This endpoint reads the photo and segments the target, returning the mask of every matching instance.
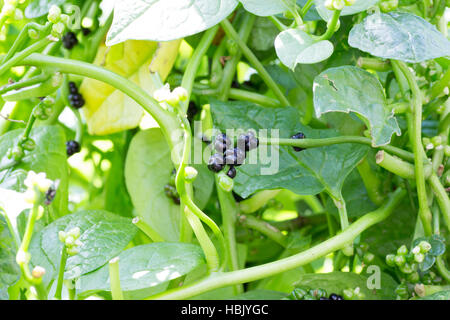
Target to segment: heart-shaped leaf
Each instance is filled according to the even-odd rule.
[[[251,163],[247,162],[237,169],[238,173],[235,179],[234,191],[244,198],[258,191],[269,189],[285,188],[302,195],[313,195],[326,190],[338,198],[344,180],[353,169],[366,154],[368,150],[366,146],[351,144],[344,144],[317,148],[312,148],[297,153],[290,147],[273,145],[269,146],[261,145],[257,150],[252,150],[246,160],[253,159]],[[280,138],[288,138],[300,131],[310,138],[323,138],[337,135],[334,130],[315,130],[300,124],[298,111],[291,107],[273,109],[261,107],[251,103],[243,102],[227,102],[211,101],[211,110],[215,127],[225,132],[229,129],[242,130],[254,129],[261,136],[265,132],[260,130],[270,130],[267,134],[268,138],[278,133]]]
[[[345,66],[341,67],[327,69],[315,78],[313,89],[314,93],[314,106],[317,118],[324,113],[331,112],[354,112],[364,118],[372,136],[372,144],[375,146],[385,145],[389,143],[393,133],[400,135],[400,129],[392,111],[388,106],[382,86],[376,77],[368,72],[359,68],[352,66]]]
[[[128,244],[133,239],[138,229],[132,224],[131,219],[125,218],[105,211],[97,210],[88,210],[67,215],[53,222],[36,234],[34,234],[31,242],[29,251],[32,257],[31,261],[34,266],[38,265],[45,268],[46,272],[44,276],[45,283],[47,283],[56,277],[58,271],[63,243],[59,240],[58,235],[59,231],[68,231],[75,227],[80,228],[81,232],[79,239],[82,243],[79,253],[68,258],[65,270],[65,279],[73,279],[98,268],[120,253]]]
[[[289,29],[280,33],[275,40],[275,47],[277,55],[283,64],[294,70],[297,64],[312,64],[320,62],[329,58],[332,54],[334,50],[333,44],[329,40],[316,41],[307,33],[299,29]]]
[[[238,0],[174,0],[170,1],[164,0],[122,0],[115,2],[113,22],[107,36],[107,45],[110,46],[130,39],[139,40],[167,41],[178,39],[201,32],[215,25],[232,13],[238,4]]]
[[[410,13],[400,12],[391,12],[386,14],[379,13],[368,16],[361,23],[354,26],[349,35],[349,45],[381,58],[401,60],[406,62],[417,63],[433,59],[450,55],[450,41],[431,24],[425,20],[417,16]]]
[[[159,242],[134,247],[124,251],[119,256],[119,269],[121,289],[125,292],[144,289],[156,286],[177,278],[186,274],[206,263],[200,247],[196,245],[183,243],[171,243]],[[101,268],[83,276],[80,279],[80,294],[85,295],[89,295],[99,291],[110,291],[109,267],[107,263]]]

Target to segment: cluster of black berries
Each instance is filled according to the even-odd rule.
[[[78,92],[78,88],[77,88],[75,83],[73,82],[69,82],[69,101],[72,107],[78,109],[84,106],[85,102],[85,101],[82,95]]]
[[[334,293],[331,293],[329,297],[328,298],[326,297],[322,297],[318,299],[320,300],[343,300],[345,299],[341,296]]]
[[[236,171],[235,167],[243,164],[245,160],[247,152],[258,147],[260,141],[255,136],[253,132],[250,131],[245,134],[240,135],[237,140],[237,147],[234,147],[232,141],[224,134],[220,134],[215,138],[214,147],[217,152],[210,157],[208,164],[209,171],[210,170],[217,173],[224,169],[225,165],[229,165],[229,169],[227,172],[228,176],[233,179],[236,175]]]
[[[304,133],[300,132],[296,134],[291,137],[291,139],[305,139],[306,137]],[[303,148],[297,147],[293,147],[293,149],[297,152],[303,151],[305,149]]]
[[[66,142],[66,151],[68,156],[71,156],[76,153],[80,152],[81,148],[80,144],[76,141],[75,140],[71,140]]]
[[[74,46],[78,44],[78,41],[76,35],[72,32],[68,31],[62,38],[62,42],[65,49],[71,50]]]
[[[175,186],[175,181],[176,169],[172,170],[171,181],[167,184],[164,186],[164,190],[167,197],[173,200],[173,202],[177,205],[181,204],[180,203],[180,198]]]

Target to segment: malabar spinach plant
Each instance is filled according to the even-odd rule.
[[[397,299],[450,299],[448,247],[450,232],[450,99],[450,43],[448,39],[449,0],[207,0],[153,1],[2,0],[0,18],[0,299],[281,299],[310,300]]]

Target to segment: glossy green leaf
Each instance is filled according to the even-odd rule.
[[[302,195],[313,195],[325,190],[335,195],[339,195],[344,181],[347,176],[366,154],[368,147],[354,144],[344,144],[317,148],[313,148],[296,153],[292,148],[281,146],[261,146],[256,150],[251,151],[248,159],[258,160],[251,163],[247,163],[237,168],[238,173],[235,179],[234,191],[244,198],[260,190],[285,188]],[[263,129],[276,131],[268,132],[269,139],[274,133],[278,133],[280,138],[288,138],[301,130],[308,138],[322,138],[337,135],[334,130],[315,130],[300,124],[298,111],[290,107],[274,109],[261,107],[250,103],[242,102],[226,102],[211,101],[211,110],[215,127],[221,130],[234,129],[246,130],[251,129],[257,130],[259,135],[264,135],[264,131],[258,131]]]
[[[353,5],[344,7],[341,13],[341,16],[352,15],[364,11],[377,4],[380,0],[355,0],[355,2]],[[326,0],[315,0],[316,9],[321,17],[326,21],[330,20],[333,14],[333,11],[326,9],[325,4]]]
[[[395,299],[395,295],[394,291],[397,285],[397,283],[388,275],[384,273],[381,273],[380,285],[380,289],[368,289],[368,278],[370,275],[357,274],[349,272],[330,272],[332,273],[314,274],[307,274],[301,275],[296,285],[298,287],[308,287],[313,289],[320,288],[326,290],[328,294],[335,293],[341,295],[344,289],[354,289],[358,287],[360,288],[360,292],[364,294],[366,300],[385,299]]]
[[[400,129],[393,113],[388,106],[382,86],[376,77],[368,72],[353,66],[343,66],[341,67],[327,69],[315,78],[313,89],[314,93],[314,106],[317,117],[320,117],[323,113],[332,112],[353,112],[363,117],[371,133],[373,146],[379,146],[389,144],[393,133],[400,135]]]
[[[381,58],[401,60],[406,62],[417,63],[433,59],[450,55],[450,41],[431,24],[418,16],[409,13],[399,12],[392,12],[385,14],[380,13],[367,16],[361,23],[354,26],[349,35],[349,45]]]
[[[329,40],[316,41],[307,33],[300,29],[288,29],[280,33],[275,40],[275,47],[277,55],[283,64],[294,70],[297,64],[312,64],[320,62],[329,58],[332,54],[334,50],[333,44]]]
[[[258,16],[269,16],[285,12],[287,11],[295,5],[295,0],[267,0],[263,1],[257,0],[240,0],[240,1],[246,10]]]
[[[137,229],[132,223],[130,219],[101,210],[87,210],[67,215],[55,221],[33,236],[30,246],[30,252],[32,257],[31,264],[41,266],[47,269],[43,280],[47,283],[57,275],[63,243],[59,241],[58,234],[59,231],[67,231],[75,227],[80,228],[81,232],[79,239],[83,244],[78,254],[68,258],[65,270],[65,279],[73,279],[92,271],[103,265],[122,251],[135,236]]]
[[[134,247],[124,251],[119,256],[119,268],[121,289],[124,291],[134,291],[156,286],[184,275],[199,267],[205,263],[203,252],[199,246],[191,244],[181,243],[172,243],[158,242]],[[85,275],[80,280],[80,292],[82,295],[91,294],[97,291],[110,291],[109,265],[107,264],[95,271]]]
[[[169,147],[160,129],[158,128],[153,128],[148,130],[139,132],[132,140],[129,148],[125,165],[125,178],[127,188],[138,214],[167,241],[178,241],[179,235],[180,206],[174,203],[174,201],[165,195],[164,186],[170,182],[172,173],[174,166],[171,160]],[[204,207],[210,196],[213,188],[214,176],[206,169],[205,165],[194,165],[198,172],[197,178],[194,182],[194,187],[195,201],[200,208]]]
[[[67,2],[64,0],[32,0],[34,1],[30,1],[29,5],[26,7],[25,12],[25,16],[30,19],[37,18],[48,14],[50,8],[54,5],[59,6],[60,6]]]
[[[181,38],[201,32],[215,25],[232,13],[238,4],[238,0],[198,0],[194,1],[188,0],[171,1],[159,0],[151,0],[147,1],[139,0],[124,0],[115,2],[113,23],[107,35],[107,45],[110,46],[130,39],[141,40],[167,41]]]
[[[59,184],[55,199],[53,201],[50,208],[56,212],[52,216],[64,215],[67,211],[68,193],[68,170],[66,150],[66,139],[64,131],[58,126],[40,126],[32,129],[30,137],[36,142],[36,148],[32,151],[26,151],[25,156],[18,165],[14,166],[12,170],[5,170],[0,173],[0,188],[10,189],[20,192],[24,192],[26,188],[23,182],[27,175],[28,171],[32,170],[37,173],[41,172],[45,172],[48,178],[52,180],[59,180]],[[16,145],[24,129],[18,129],[6,133],[0,137],[0,166],[5,165],[11,161],[6,155],[9,148]]]
[[[361,236],[361,241],[368,243],[370,247],[370,251],[384,259],[387,254],[395,253],[399,247],[403,245],[410,246],[414,232],[417,215],[415,213],[416,211],[412,209],[408,202],[404,202],[396,208],[395,213],[390,216],[385,220],[380,223],[375,225],[364,232]],[[389,238],[389,242],[385,240]]]
[[[429,237],[421,237],[414,240],[412,244],[412,247],[414,247],[420,243],[422,241],[427,241],[431,246],[431,248],[429,252],[427,252],[427,255],[438,256],[442,255],[445,251],[446,250],[445,243],[445,239],[442,237],[438,235],[433,235]]]
[[[16,245],[10,232],[9,231],[7,224],[4,218],[0,212],[0,300],[8,300],[8,287],[16,282],[20,277],[20,269],[16,262]]]
[[[275,26],[269,19],[261,17],[257,17],[255,20],[254,26],[251,32],[249,39],[249,46],[252,50],[261,51],[265,51],[271,49],[274,45],[274,41],[279,32],[279,31]]]

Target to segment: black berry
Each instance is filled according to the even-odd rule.
[[[76,94],[78,93],[78,89],[75,83],[71,81],[68,84],[69,88],[69,92],[72,94]]]
[[[227,176],[233,179],[235,178],[237,173],[235,167],[231,166],[233,167],[230,167],[227,173]]]
[[[82,28],[82,32],[84,36],[86,36],[90,34],[91,32],[91,30],[87,28]]]
[[[291,137],[291,139],[304,139],[307,137],[303,134],[305,133],[300,132],[296,134]],[[305,149],[303,148],[297,147],[293,147],[293,149],[297,152],[303,151]]]
[[[238,147],[242,148],[240,149],[245,149],[246,152],[254,149],[258,147],[259,145],[259,141],[255,136],[253,132],[249,131],[247,134],[243,134],[238,137]]]
[[[74,33],[69,31],[63,36],[62,41],[63,45],[66,49],[71,50],[74,46],[78,44],[78,41],[75,34]]]
[[[219,134],[215,139],[215,141],[214,146],[216,151],[221,153],[225,153],[227,149],[231,146],[232,143],[230,139],[225,135],[227,134]]]
[[[80,152],[81,148],[80,145],[77,141],[71,140],[66,142],[66,151],[68,156],[71,156],[76,153]]]
[[[49,206],[54,199],[56,195],[56,190],[53,188],[51,186],[45,194],[45,201],[44,203]]]
[[[208,164],[208,169],[211,171],[216,172],[216,173],[221,171],[224,167],[224,163],[223,156],[217,153],[210,157]]]
[[[334,293],[331,293],[329,297],[330,300],[344,300],[343,297]]]
[[[233,165],[237,166],[242,165],[245,160],[245,151],[244,151],[239,148],[235,148],[233,149],[229,149],[224,153],[225,163],[229,165]]]
[[[70,94],[69,96],[69,99],[71,106],[77,109],[78,109],[84,106],[85,102],[85,101],[82,95],[78,93],[74,94]]]

